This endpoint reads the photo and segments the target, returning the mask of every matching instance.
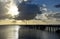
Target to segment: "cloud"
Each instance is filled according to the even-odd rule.
[[[9,6],[7,5],[11,2],[7,3],[9,2],[4,3],[6,2],[0,2],[0,19],[10,18],[9,17],[11,16],[8,14],[8,10]]]
[[[39,7],[37,5],[31,4],[25,4],[21,3],[18,7],[19,12],[20,12],[18,17],[15,19],[26,20],[34,19],[37,14],[39,10]]]

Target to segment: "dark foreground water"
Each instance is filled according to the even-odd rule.
[[[56,39],[60,39],[60,33],[51,32],[45,31],[40,30],[31,28],[20,27],[20,28],[19,30],[19,26],[0,26],[0,39]],[[18,32],[19,32],[19,33],[18,34]],[[20,38],[18,38],[18,37],[19,37]]]
[[[51,32],[45,31],[34,29],[25,28],[21,28],[19,34],[19,39],[60,39],[60,33]]]

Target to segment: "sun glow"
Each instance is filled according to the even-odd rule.
[[[9,11],[12,13],[9,13],[13,16],[18,14],[18,10],[16,6],[11,6]]]
[[[9,6],[9,12],[7,12],[13,16],[18,15],[19,14],[17,6],[13,3],[12,2]]]

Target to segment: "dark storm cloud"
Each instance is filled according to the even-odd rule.
[[[35,18],[35,17],[39,11],[39,7],[37,5],[33,4],[27,4],[21,3],[20,5],[19,3],[18,9],[20,13],[19,14],[18,18],[16,19],[18,19],[25,20],[23,19],[29,20]]]
[[[60,8],[60,4],[56,4],[58,5],[55,5],[56,8]]]

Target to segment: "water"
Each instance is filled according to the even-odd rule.
[[[19,26],[21,27],[17,26],[0,26],[0,39],[60,39],[60,33],[51,32],[45,31],[40,30],[36,29],[36,26],[34,30],[34,28],[30,28]]]
[[[20,28],[19,33],[19,39],[60,39],[60,34],[58,32],[58,34],[54,32],[50,32],[46,31],[38,30],[35,28],[36,29],[24,28]]]
[[[18,34],[19,26],[0,26],[0,39],[18,39]]]

